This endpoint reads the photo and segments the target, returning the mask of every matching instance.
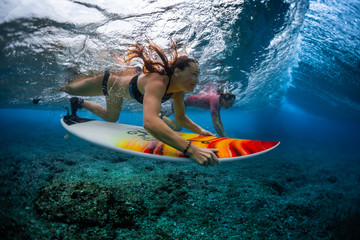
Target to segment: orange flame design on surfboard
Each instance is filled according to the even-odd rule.
[[[189,141],[193,144],[199,147],[206,148],[214,148],[220,150],[215,154],[220,158],[229,158],[243,156],[261,152],[276,146],[280,142],[274,141],[266,141],[250,140],[227,138],[200,135],[188,133],[178,133],[183,137]],[[151,140],[145,140],[138,136],[134,136],[129,140],[123,140],[116,143],[116,146],[122,148],[135,151],[146,153],[166,156],[173,157],[188,157],[181,152],[165,144],[160,141],[155,139]]]

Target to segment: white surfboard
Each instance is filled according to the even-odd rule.
[[[67,116],[61,119],[62,126],[70,133],[84,140],[99,146],[116,151],[135,156],[154,159],[181,162],[194,162],[181,152],[167,145],[156,139],[146,131],[143,127],[95,120],[81,118],[75,119]],[[278,146],[280,142],[272,141],[262,141],[239,139],[215,137],[216,136],[207,136],[189,133],[178,133],[183,137],[199,147],[220,149],[216,154],[221,162],[228,161],[234,161],[256,156],[267,152]]]

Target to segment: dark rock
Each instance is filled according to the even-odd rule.
[[[262,199],[258,201],[254,204],[254,205],[250,207],[250,210],[255,211],[261,208],[262,208],[267,204],[268,204],[267,200],[266,199]]]
[[[329,191],[327,192],[326,193],[326,197],[331,200],[339,200],[343,199],[344,196],[343,193],[337,192]]]
[[[65,165],[72,166],[76,164],[76,162],[68,159],[56,158],[55,161],[63,162]]]
[[[113,163],[115,163],[126,162],[127,160],[127,159],[120,157],[116,158],[114,158],[110,161]]]
[[[146,166],[145,169],[151,171],[155,170],[154,169],[154,167],[152,166]]]
[[[48,218],[54,220],[70,223],[79,223],[101,225],[105,224],[108,218],[109,204],[111,200],[111,192],[107,188],[98,186],[97,184],[88,182],[70,182],[66,183],[62,182],[55,182],[50,185],[44,187],[40,189],[38,198],[34,202],[35,209],[44,214]]]
[[[79,224],[85,226],[103,226],[107,225],[128,226],[132,226],[134,223],[134,218],[139,213],[137,205],[130,201],[123,199],[116,201],[111,190],[92,182],[83,181],[69,182],[62,182],[56,181],[49,185],[43,187],[38,191],[38,196],[34,201],[34,207],[44,218],[54,221],[58,221],[71,224]]]
[[[11,217],[1,214],[0,217],[0,239],[31,239],[31,238],[26,230],[27,226],[14,219]]]
[[[286,190],[284,186],[280,183],[276,181],[269,181],[265,183],[265,185],[270,187],[272,191],[276,193],[277,195],[282,196],[285,191]]]
[[[331,176],[326,179],[331,183],[334,183],[338,181],[338,178],[335,176]]]
[[[341,209],[343,210],[338,210],[335,214],[333,218],[333,222],[327,227],[327,229],[334,233],[335,237],[334,239],[360,239],[360,230],[359,226],[360,218],[360,209]]]

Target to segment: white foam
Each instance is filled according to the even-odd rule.
[[[96,9],[83,6],[83,5],[68,1],[62,0],[44,0],[40,1],[34,0],[4,0],[5,2],[0,9],[0,23],[8,22],[14,20],[21,18],[47,18],[58,22],[65,23],[81,24],[80,25],[106,20],[103,14]]]

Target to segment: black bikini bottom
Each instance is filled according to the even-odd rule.
[[[110,72],[107,68],[104,73],[104,75],[102,83],[102,90],[104,95],[107,96],[108,96],[107,85],[110,74]]]

